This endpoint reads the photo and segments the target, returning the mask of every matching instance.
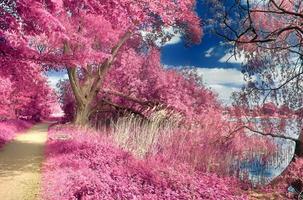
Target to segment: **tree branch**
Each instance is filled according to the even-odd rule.
[[[242,125],[244,126],[241,126],[237,128],[228,134],[231,135],[232,135],[232,134],[237,132],[243,129],[247,129],[255,133],[265,136],[269,136],[275,138],[286,139],[291,140],[295,142],[301,141],[300,140],[290,137],[281,135],[277,135],[270,133],[265,133],[261,131],[256,130],[246,125]]]
[[[120,40],[117,45],[112,48],[111,52],[111,56],[104,61],[101,65],[98,70],[99,71],[99,75],[101,78],[105,74],[112,64],[117,56],[119,51],[126,42],[132,35],[133,34],[129,31],[127,31]]]
[[[100,85],[101,85],[105,75],[110,68],[112,64],[117,56],[119,51],[122,47],[132,35],[133,34],[129,31],[127,31],[120,40],[117,45],[112,48],[110,58],[107,58],[103,63],[99,65],[98,69],[89,93],[90,93],[90,96],[95,96],[98,94]]]
[[[283,13],[286,14],[284,13],[291,15],[297,16],[303,19],[303,14],[295,12],[290,11],[285,9],[281,7],[281,4],[280,6],[278,5],[277,4],[274,0],[270,0],[271,3],[279,10]]]
[[[303,75],[303,71],[301,72],[300,72],[296,74],[295,75],[288,79],[283,83],[279,86],[274,88],[262,88],[254,87],[258,90],[267,91],[272,91],[281,89],[283,87],[296,78],[297,78],[302,75]]]
[[[76,68],[72,67],[73,68],[67,68],[68,75],[70,82],[71,87],[74,93],[77,103],[83,104],[85,102],[85,98],[84,100],[83,95],[80,87],[79,82],[77,77]]]
[[[146,116],[145,116],[141,113],[138,111],[137,111],[134,109],[124,106],[119,105],[108,100],[104,99],[101,101],[103,102],[111,106],[112,106],[117,109],[127,111],[134,114],[138,115],[143,118],[146,119],[147,119]]]
[[[120,92],[107,89],[103,89],[102,92],[113,95],[125,98],[126,99],[142,105],[153,107],[155,106],[159,106],[160,104],[159,102],[147,101],[141,100],[137,98],[129,96],[130,95],[126,95]]]

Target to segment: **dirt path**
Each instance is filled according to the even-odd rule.
[[[249,193],[249,200],[280,200],[285,199],[277,193],[278,194],[274,193],[263,193],[253,192],[253,191]]]
[[[47,139],[47,129],[50,124],[39,124],[34,126],[23,134],[18,135],[14,140],[3,147],[0,151],[0,200],[33,200],[38,199],[40,187],[41,175],[40,170],[44,155],[44,146]]]

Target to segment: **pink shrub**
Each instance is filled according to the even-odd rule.
[[[237,182],[233,180],[225,178],[220,178],[212,174],[200,173],[188,171],[185,164],[180,170],[170,167],[156,159],[150,160],[136,160],[134,157],[112,145],[110,140],[95,133],[96,134],[65,127],[67,128],[52,128],[49,132],[49,139],[47,143],[46,154],[46,161],[43,168],[43,199],[148,199],[152,200],[157,199],[226,199],[247,199],[244,195],[240,195],[237,190],[238,186]]]
[[[31,123],[26,121],[18,120],[9,120],[5,121],[0,121],[0,148],[6,143],[13,139],[17,133],[24,130],[28,128],[33,124]]]

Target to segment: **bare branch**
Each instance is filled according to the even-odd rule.
[[[126,99],[142,105],[147,106],[148,106],[152,107],[157,106],[161,104],[159,102],[149,101],[140,100],[140,99],[126,95],[120,92],[107,89],[105,89],[101,90],[105,93],[113,95],[122,97]]]
[[[104,99],[101,101],[104,102],[104,103],[109,105],[115,108],[116,109],[126,111],[137,115],[145,119],[147,119],[146,116],[145,116],[140,112],[136,110],[125,106],[119,105],[108,100]]]
[[[275,138],[285,139],[290,140],[297,142],[300,140],[294,138],[282,135],[277,135],[270,133],[265,133],[261,131],[256,130],[248,126],[244,125],[242,126],[241,126],[237,128],[228,134],[231,135],[243,129],[247,129],[254,133],[261,134],[259,135],[265,136],[269,136]]]
[[[279,86],[274,88],[260,88],[256,87],[256,89],[266,91],[273,91],[278,90],[282,88],[290,82],[299,77],[302,75],[303,75],[303,71],[301,72],[300,72],[296,74],[288,79],[283,83]]]

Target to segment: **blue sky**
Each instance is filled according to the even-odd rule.
[[[225,68],[240,69],[241,65],[241,59],[237,57],[237,61],[233,56],[229,61],[228,58],[230,57],[228,53],[231,50],[224,45],[224,41],[220,37],[210,33],[205,33],[202,39],[202,42],[198,45],[194,45],[190,47],[186,47],[185,42],[181,39],[174,39],[176,43],[163,46],[161,50],[162,54],[161,62],[166,65],[178,66],[182,65],[183,66],[193,66],[207,68],[215,68],[213,67]]]
[[[241,66],[245,61],[244,57],[231,57],[230,48],[225,45],[223,39],[210,31],[210,27],[203,27],[204,31],[204,35],[200,44],[187,47],[181,37],[175,37],[169,44],[162,47],[161,52],[161,62],[165,65],[172,67],[188,66],[197,68],[198,72],[203,78],[206,85],[210,87],[219,94],[219,98],[226,103],[230,103],[230,94],[234,91],[238,91],[244,83],[243,76],[240,71]],[[198,1],[197,7],[197,11],[202,20],[205,19],[211,15],[201,1]]]
[[[201,44],[190,47],[189,48],[185,47],[185,42],[175,39],[175,44],[167,45],[162,48],[162,60],[163,64],[170,65],[174,65],[193,66],[211,68],[217,67],[224,68],[235,68],[239,69],[240,65],[235,59],[231,59],[230,62],[224,62],[228,59],[221,59],[226,55],[227,47],[223,43],[223,39],[215,34],[211,33],[211,28],[208,24],[203,27],[204,33]],[[201,1],[197,1],[197,6],[196,10],[202,21],[202,23],[212,16],[207,7]],[[205,53],[210,52],[207,54]]]
[[[229,97],[233,91],[238,91],[244,83],[242,75],[240,71],[241,64],[245,60],[241,58],[230,57],[229,49],[224,43],[223,39],[214,34],[210,33],[209,26],[207,30],[204,26],[204,35],[200,44],[187,47],[182,39],[182,36],[178,35],[172,38],[172,40],[161,48],[161,61],[163,65],[171,67],[193,67],[197,68],[198,74],[201,75],[206,85],[216,92],[217,92],[221,101],[228,104],[231,102]],[[60,78],[67,78],[67,75],[60,72],[47,73],[51,84],[54,87]],[[211,15],[201,2],[199,0],[197,6],[197,11],[202,20]]]
[[[161,62],[165,65],[171,67],[193,67],[197,69],[199,75],[201,75],[206,85],[218,93],[219,97],[221,101],[228,104],[231,103],[229,98],[232,92],[240,90],[240,89],[244,83],[242,74],[240,70],[241,63],[245,62],[243,58],[238,58],[230,57],[229,49],[226,46],[222,45],[222,41],[219,38],[206,33],[201,44],[190,47],[185,47],[184,42],[179,40],[175,39],[176,43],[163,46],[161,52]]]

